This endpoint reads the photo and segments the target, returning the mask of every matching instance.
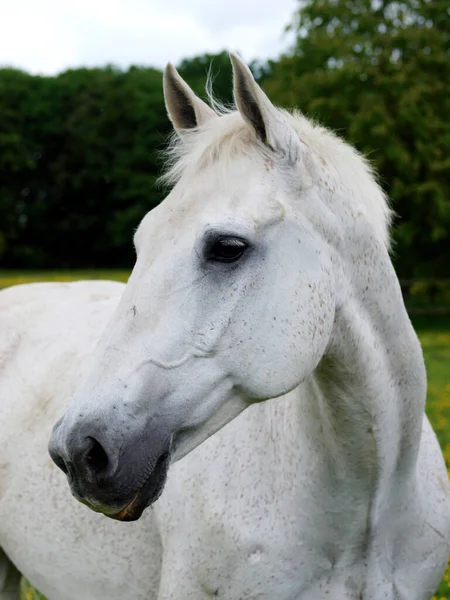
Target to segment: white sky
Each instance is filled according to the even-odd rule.
[[[176,64],[181,58],[190,57],[207,52],[213,53],[224,49],[237,51],[246,59],[275,57],[287,47],[289,39],[283,33],[284,26],[290,21],[298,3],[293,0],[0,0],[0,66],[13,66],[35,73],[53,74],[70,67],[85,66],[101,66],[110,63],[124,68],[131,64],[162,67],[169,61]]]

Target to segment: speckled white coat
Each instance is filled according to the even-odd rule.
[[[449,484],[442,454],[424,412],[426,381],[420,346],[407,315],[387,248],[388,208],[363,159],[329,133],[299,116],[289,117],[273,107],[235,56],[234,60],[237,113],[215,118],[170,68],[166,73],[166,99],[172,120],[184,139],[174,171],[182,177],[164,203],[145,218],[136,235],[137,263],[125,290],[118,284],[94,282],[24,286],[0,294],[0,544],[16,565],[52,600],[141,600],[197,600],[215,597],[232,600],[428,600],[441,580],[449,552],[450,528]],[[113,419],[112,409],[126,386],[128,406],[159,416],[173,435],[173,462],[163,495],[136,524],[110,522],[71,500],[62,474],[52,464],[45,451],[50,429],[85,372],[65,414],[68,423],[74,414]],[[202,261],[204,238],[213,231],[225,231],[250,242],[246,259],[231,270]],[[186,115],[195,116],[195,133],[187,133]],[[99,345],[94,347],[109,320]]]
[[[82,282],[71,284],[36,284],[11,288],[0,292],[0,545],[15,564],[50,600],[152,600],[157,598],[160,566],[160,538],[150,508],[137,523],[122,524],[95,513],[78,503],[70,494],[65,478],[50,459],[47,446],[52,426],[63,410],[68,398],[72,395],[81,372],[87,368],[94,347],[120,297],[124,285],[110,282]],[[0,593],[1,600],[11,600],[17,596]],[[6,568],[6,559],[0,552],[0,561]]]

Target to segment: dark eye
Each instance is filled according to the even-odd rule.
[[[248,246],[246,242],[238,238],[228,237],[224,237],[216,240],[208,247],[207,258],[212,261],[228,263],[234,262],[241,258]]]

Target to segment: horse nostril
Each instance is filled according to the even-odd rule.
[[[51,453],[51,457],[54,462],[56,465],[58,467],[63,471],[65,475],[68,475],[68,469],[66,464],[64,460],[59,454],[55,453]]]
[[[86,462],[89,468],[94,471],[98,473],[104,472],[107,467],[109,462],[108,457],[105,451],[99,442],[93,438],[89,438],[91,445],[86,452],[85,457]]]

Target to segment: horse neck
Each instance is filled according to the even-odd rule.
[[[398,281],[385,248],[368,236],[360,245],[353,261],[336,259],[336,279],[339,290],[334,326],[328,349],[315,372],[294,393],[297,398],[286,405],[286,410],[295,411],[296,419],[292,414],[284,420],[300,443],[303,459],[315,465],[315,476],[334,503],[341,492],[348,498],[349,489],[363,502],[377,495],[386,498],[392,495],[393,488],[402,489],[414,480],[423,416],[426,391],[426,379],[421,348],[405,309]]]

